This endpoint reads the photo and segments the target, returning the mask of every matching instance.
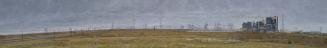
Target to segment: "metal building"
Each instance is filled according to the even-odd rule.
[[[278,30],[278,17],[276,16],[272,16],[274,17],[266,17],[264,21],[249,22],[244,22],[242,25],[242,30],[244,31],[259,32],[277,32]]]

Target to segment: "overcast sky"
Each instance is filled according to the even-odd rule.
[[[234,24],[235,28],[240,28],[242,22],[251,21],[255,20],[249,16],[284,16],[285,20],[285,25],[287,30],[294,30],[315,31],[319,31],[319,27],[324,27],[324,31],[327,32],[327,0],[0,0],[0,34],[4,34],[22,32],[26,32],[39,31],[44,29],[42,28],[47,28],[58,31],[59,30],[66,30],[63,28],[71,27],[75,29],[79,28],[93,26],[91,27],[103,28],[110,27],[112,22],[115,22],[116,26],[125,27],[132,26],[132,19],[134,15],[136,18],[136,26],[142,26],[147,23],[150,26],[159,24],[159,19],[163,17],[163,24],[167,26],[178,26],[190,24],[201,25],[205,23],[214,24],[214,23],[227,24]]]

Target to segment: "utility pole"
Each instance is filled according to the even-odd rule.
[[[136,18],[134,14],[133,17],[133,29],[136,29]]]
[[[73,37],[73,30],[70,26],[69,28],[70,36]]]
[[[156,26],[153,26],[153,30],[156,30]]]
[[[24,33],[25,32],[21,31],[21,41],[24,41]]]
[[[70,26],[69,28],[70,36],[72,39],[73,35],[73,30]],[[72,42],[68,42],[70,43],[68,44],[72,46],[74,44]]]
[[[111,27],[111,29],[114,29],[114,22],[112,22]]]
[[[55,34],[57,33],[53,32],[52,33],[53,39],[54,41],[56,37]],[[45,28],[46,31],[48,31],[48,28]]]
[[[44,32],[47,33],[48,33],[48,28],[44,28]]]
[[[145,24],[144,25],[144,29],[147,29],[147,26],[149,25]]]
[[[230,31],[233,31],[234,30],[233,27],[235,25],[231,24],[228,24],[228,25],[230,29]]]
[[[133,20],[132,18],[133,22],[132,20],[133,24],[133,28],[132,26],[133,29],[133,32],[137,31],[136,30],[136,17],[134,13],[133,13],[132,17],[133,15]]]
[[[51,33],[48,33],[48,28],[44,28],[44,32],[49,35],[49,38],[51,38],[50,35],[51,37]]]
[[[111,18],[111,29],[113,30],[115,27],[115,22],[114,18],[115,20],[114,16],[110,16]]]
[[[285,32],[284,20],[284,16],[282,14],[282,32]]]
[[[323,27],[320,27],[319,30],[321,33],[323,31]]]
[[[97,41],[98,41],[97,37],[98,33],[94,31],[97,29],[95,28],[96,27],[92,28],[93,30],[91,31],[95,33],[92,35],[94,40],[93,47],[94,48],[98,47],[97,46]]]
[[[163,25],[162,26],[162,22],[163,18],[162,20],[163,17],[160,17],[159,20],[159,28],[162,29]]]

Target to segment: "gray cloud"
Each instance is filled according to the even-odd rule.
[[[317,26],[326,26],[323,24],[327,24],[326,18],[327,12],[326,0],[0,0],[0,32],[17,32],[17,30],[27,31],[34,28],[36,29],[50,27],[48,28],[55,27],[80,26],[93,25],[103,26],[107,26],[112,23],[112,20],[114,20],[116,24],[120,24],[120,26],[130,26],[132,21],[131,22],[133,16],[136,16],[139,25],[144,24],[158,25],[159,18],[164,18],[164,24],[169,25],[176,25],[174,26],[189,24],[204,24],[205,22],[212,23],[222,23],[226,24],[231,23],[235,24],[236,26],[240,26],[240,22],[249,21],[249,18],[239,18],[245,16],[285,16],[285,22],[289,29],[297,27],[308,30],[314,30],[316,29],[308,29],[303,27],[307,26],[311,26],[314,28]]]

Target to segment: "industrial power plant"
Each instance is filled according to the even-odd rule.
[[[278,28],[278,16],[274,16],[270,17],[265,17],[265,19],[261,21],[248,22],[244,22],[242,25],[242,29],[243,31],[252,32],[278,32],[279,31]]]

